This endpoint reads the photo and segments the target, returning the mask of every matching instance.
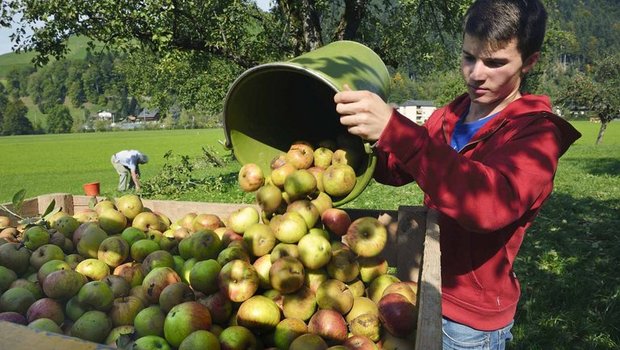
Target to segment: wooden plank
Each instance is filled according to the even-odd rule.
[[[396,247],[394,249],[397,253],[397,258],[396,265],[398,269],[397,276],[399,279],[419,282],[423,250],[423,245],[426,229],[426,216],[427,210],[423,207],[401,206],[398,213],[398,234]]]
[[[441,257],[439,236],[440,232],[438,224],[438,212],[432,209],[427,212],[426,225],[426,237],[424,241],[424,248],[423,261],[419,289],[420,293],[418,303],[418,329],[423,331],[417,332],[415,350],[441,350],[442,342],[441,296]]]
[[[0,321],[0,349],[23,350],[30,350],[34,349],[39,350],[104,350],[113,349],[112,347],[87,341],[77,338],[55,333],[37,330],[23,326],[4,321]]]

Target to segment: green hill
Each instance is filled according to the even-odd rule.
[[[0,80],[5,80],[7,73],[13,69],[32,65],[32,60],[35,56],[35,52],[29,52],[25,53],[9,53],[0,55]],[[87,45],[88,39],[85,37],[72,37],[69,41],[68,45],[69,51],[66,57],[68,59],[82,59],[86,57]]]

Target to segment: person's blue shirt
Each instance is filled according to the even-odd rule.
[[[455,127],[451,140],[451,147],[458,151],[459,151],[469,142],[476,132],[486,124],[490,120],[498,114],[496,113],[472,122],[465,122],[465,117],[466,119],[468,113],[466,111],[460,118]]]

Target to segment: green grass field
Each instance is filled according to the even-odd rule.
[[[620,349],[620,276],[617,259],[620,255],[620,242],[617,229],[620,225],[620,122],[610,123],[602,145],[593,145],[600,125],[587,122],[573,123],[585,135],[561,158],[555,182],[555,191],[528,232],[514,267],[523,287],[513,331],[515,341],[510,343],[509,349]],[[117,177],[109,162],[112,153],[125,148],[137,148],[149,154],[151,161],[142,168],[143,179],[158,177],[165,162],[163,155],[171,149],[175,154],[199,157],[202,153],[201,147],[209,147],[222,156],[229,154],[217,141],[225,139],[221,129],[206,130],[143,131],[106,133],[0,137],[3,165],[0,169],[0,202],[8,202],[14,193],[24,187],[28,197],[55,192],[82,194],[82,184],[100,180],[103,194],[114,195]],[[397,209],[399,205],[421,205],[422,194],[415,184],[394,188],[373,183],[357,198],[345,206],[354,208]],[[204,187],[178,195],[173,199],[219,202],[248,202],[253,199],[234,186]],[[223,168],[199,169],[203,172],[227,176],[228,182],[234,182],[238,165],[234,162]]]
[[[223,154],[229,153],[217,142],[224,139],[223,129],[202,129],[200,130],[171,130],[49,135],[13,136],[0,138],[0,149],[6,162],[0,169],[0,202],[10,201],[14,193],[21,189],[26,189],[28,198],[46,193],[64,192],[75,194],[83,194],[82,185],[89,182],[100,181],[102,194],[114,192],[119,178],[110,164],[111,154],[123,149],[138,149],[149,155],[150,162],[141,167],[142,177],[147,179],[157,174],[164,162],[163,155],[171,149],[175,154],[194,156],[199,156],[202,152],[201,147],[208,146]]]

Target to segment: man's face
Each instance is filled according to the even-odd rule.
[[[487,43],[469,35],[465,34],[462,49],[461,69],[472,103],[483,105],[496,106],[508,99],[512,100],[518,93],[522,74],[527,72],[533,64],[525,66],[520,53],[517,49],[517,42],[515,38],[499,49],[492,49]]]

